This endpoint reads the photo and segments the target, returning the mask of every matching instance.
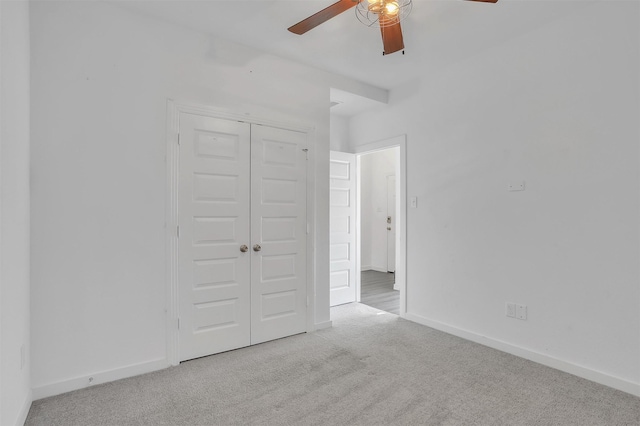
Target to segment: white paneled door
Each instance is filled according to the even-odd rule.
[[[258,125],[253,125],[251,140],[251,200],[251,239],[252,243],[251,282],[252,317],[251,328],[251,343],[255,344],[306,331],[306,236],[307,232],[306,217],[306,137],[304,133]]]
[[[179,209],[179,264],[178,269],[179,295],[180,359],[185,360],[250,345],[250,269],[251,253],[240,251],[241,246],[250,244],[250,124],[186,114],[180,114]]]
[[[180,360],[192,359],[306,331],[306,134],[244,123],[183,113],[180,117],[179,205],[178,210],[179,235],[178,296],[179,302]]]
[[[334,306],[347,303],[355,302],[357,298],[356,245],[356,160],[355,154],[333,151],[330,154],[330,305]]]

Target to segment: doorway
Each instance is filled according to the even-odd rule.
[[[400,292],[395,288],[396,254],[396,227],[399,215],[396,200],[396,176],[399,172],[398,147],[393,147],[359,155],[360,211],[360,251],[361,255],[360,288],[360,299],[362,303],[381,310],[398,315],[400,311]]]
[[[354,302],[377,303],[367,299],[370,293],[373,298],[385,302],[378,308],[404,316],[406,309],[406,148],[405,134],[393,138],[358,146],[355,153],[331,152],[330,179],[330,291],[331,306]],[[376,183],[364,182],[364,177],[370,179],[375,169]],[[392,295],[395,301],[383,300]],[[371,283],[370,291],[366,288]],[[379,162],[385,163],[384,168]]]

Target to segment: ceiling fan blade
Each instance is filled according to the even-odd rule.
[[[358,0],[341,0],[310,16],[287,29],[294,34],[301,35],[321,24],[349,9],[354,7],[358,4]]]
[[[484,2],[493,3],[497,3],[498,0],[466,0],[469,1]]]
[[[379,20],[383,43],[383,54],[385,55],[393,53],[404,49],[403,37],[399,19],[397,17],[388,17],[384,15],[380,15]]]

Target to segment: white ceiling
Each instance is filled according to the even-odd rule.
[[[330,91],[330,99],[331,103],[330,112],[331,114],[345,117],[351,117],[365,111],[369,111],[384,107],[385,103],[384,103],[352,93],[333,88]]]
[[[288,27],[331,4],[337,0],[172,0],[126,0],[118,3],[147,15],[182,25],[324,70],[353,78],[380,88],[391,89],[470,56],[543,25],[561,16],[576,12],[590,1],[566,0],[500,0],[496,4],[454,0],[414,0],[413,10],[402,25],[406,52],[383,56],[379,28],[367,28],[357,20],[353,8],[301,36],[287,32]],[[336,99],[344,102],[331,111],[351,116],[358,108],[349,109],[345,99]]]

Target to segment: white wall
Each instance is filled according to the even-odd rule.
[[[349,118],[332,114],[330,116],[330,150],[344,152],[348,152],[349,144]]]
[[[23,424],[31,402],[30,369],[29,355],[30,351],[29,260],[29,231],[30,225],[29,200],[29,4],[25,1],[4,2],[0,3],[0,424],[5,425]]]
[[[331,86],[356,91],[368,89],[364,85],[202,34],[138,15],[111,4],[69,1],[32,3],[32,215],[32,286],[33,384],[35,398],[87,385],[89,375],[97,378],[93,383],[166,366],[165,333],[165,120],[167,99],[211,106],[264,119],[309,124],[315,127],[316,216],[316,325],[329,322],[328,245],[329,90]]]
[[[387,205],[387,176],[396,174],[397,149],[392,148],[361,156],[361,165],[365,164],[361,169],[361,190],[363,195],[361,209],[361,248],[362,254],[361,261],[363,269],[371,269],[382,272],[387,272]],[[395,212],[392,216],[396,216]]]
[[[407,133],[408,196],[418,196],[418,209],[408,209],[408,262],[407,271],[408,317],[630,391],[640,395],[639,174],[639,7],[637,2],[595,2],[579,12],[488,49],[390,93],[390,107],[379,113],[369,113],[352,119],[350,131],[353,146]],[[528,305],[528,319],[523,321],[505,317],[506,301]],[[508,182],[526,181],[525,192],[507,192]]]

